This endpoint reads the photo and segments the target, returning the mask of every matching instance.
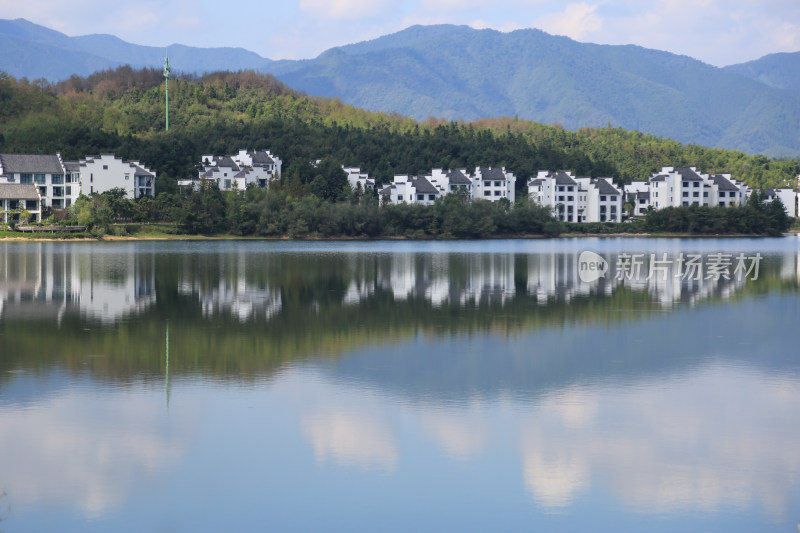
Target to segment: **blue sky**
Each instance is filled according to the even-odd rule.
[[[592,0],[569,2],[545,0],[287,0],[283,1],[233,0],[222,2],[206,0],[44,0],[0,0],[0,18],[24,18],[73,36],[100,33],[112,34],[132,43],[159,46],[175,43],[204,47],[227,46],[242,47],[272,59],[296,59],[311,58],[331,47],[375,38],[415,24],[461,24],[504,31],[533,27],[581,41],[605,44],[634,44],[691,56],[717,66],[752,60],[769,53],[800,51],[800,0]]]

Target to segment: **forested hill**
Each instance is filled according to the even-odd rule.
[[[163,191],[174,187],[175,178],[194,176],[201,153],[226,154],[245,148],[268,148],[283,159],[284,178],[308,184],[320,172],[309,165],[312,160],[325,159],[330,163],[358,166],[384,183],[396,173],[423,173],[435,167],[453,168],[483,165],[505,166],[518,176],[517,187],[524,188],[526,179],[541,169],[569,169],[579,175],[610,176],[625,181],[644,178],[662,166],[694,165],[707,172],[729,172],[755,186],[783,186],[800,172],[800,159],[776,160],[735,151],[691,145],[617,128],[581,129],[577,131],[515,119],[483,120],[465,124],[432,120],[420,122],[399,115],[364,111],[341,103],[338,99],[313,98],[293,91],[272,77],[250,71],[178,78],[170,83],[170,131],[165,133],[164,84],[160,70],[120,68],[83,78],[73,77],[57,84],[31,83],[0,73],[0,152],[35,153],[61,153],[67,160],[110,151],[124,158],[137,159],[159,173],[158,187]]]

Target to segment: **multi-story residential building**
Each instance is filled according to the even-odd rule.
[[[553,172],[545,171],[538,172],[537,177],[528,182],[528,196],[541,205],[549,207],[559,220],[567,222],[621,222],[622,210],[622,193],[609,183],[609,178],[573,177],[570,172],[561,171]]]
[[[436,199],[442,196],[442,191],[436,187],[424,176],[396,175],[392,183],[388,185],[379,191],[379,196],[384,199],[386,196],[391,203],[415,203],[425,205],[432,205]]]
[[[649,206],[655,209],[693,205],[714,207],[719,206],[727,207],[743,204],[750,192],[749,188],[744,184],[731,179],[730,174],[720,174],[710,175],[700,172],[694,167],[664,167],[644,182],[634,182],[624,187],[627,200],[634,204],[634,215],[641,215]]]
[[[370,178],[367,173],[363,173],[359,167],[346,167],[342,167],[347,176],[349,185],[355,191],[360,185],[362,192],[368,190],[374,190],[375,186],[374,180]]]
[[[0,183],[27,185],[35,185],[41,197],[41,207],[65,207],[71,204],[77,197],[80,191],[72,191],[72,182],[66,183],[67,178],[65,169],[60,154],[51,155],[29,154],[0,154]],[[70,194],[67,194],[68,186]],[[79,183],[76,178],[75,184]]]
[[[4,223],[15,222],[19,221],[22,212],[26,211],[30,214],[29,222],[39,222],[41,219],[41,197],[38,188],[31,184],[3,183],[0,186],[0,222]]]
[[[89,156],[78,161],[62,161],[61,154],[52,155],[12,154],[0,154],[0,183],[32,184],[38,188],[41,199],[41,207],[66,208],[73,204],[81,194],[87,195],[105,192],[113,188],[123,188],[131,199],[143,196],[154,196],[155,174],[137,161],[126,161],[109,154]]]
[[[77,186],[68,186],[64,189],[73,200],[80,194],[88,195],[105,192],[115,188],[120,188],[126,191],[126,197],[134,199],[146,196],[155,197],[155,173],[149,170],[138,161],[128,161],[117,157],[113,154],[89,155],[76,162],[64,162],[65,172]]]
[[[379,194],[383,196],[388,195],[392,202],[422,203],[427,204],[433,203],[437,197],[461,191],[466,192],[472,199],[477,200],[499,201],[504,198],[511,202],[515,202],[515,186],[516,178],[513,173],[506,171],[504,167],[476,167],[474,175],[468,175],[465,169],[446,170],[442,169],[433,169],[429,176],[410,177],[406,175],[396,175],[392,183],[380,190]]]
[[[184,187],[198,187],[202,179],[213,182],[222,190],[244,190],[247,186],[252,184],[262,187],[267,187],[270,181],[279,178],[281,172],[282,162],[280,158],[274,155],[268,150],[259,150],[255,151],[241,150],[237,154],[224,156],[205,155],[201,156],[201,168],[196,179],[178,180],[178,185]]]
[[[475,173],[472,179],[473,183],[473,198],[495,201],[505,198],[513,203],[515,200],[515,186],[516,178],[514,174],[505,170],[505,167],[476,167]]]

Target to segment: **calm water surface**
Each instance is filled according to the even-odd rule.
[[[310,243],[266,242],[0,243],[0,531],[585,531],[796,531],[800,522],[800,238],[776,239],[567,239],[532,241]],[[699,256],[707,268],[719,252],[732,259],[724,276],[683,276],[684,258]],[[586,281],[577,261],[582,251],[596,252],[610,264],[606,277]],[[734,270],[739,254],[759,269],[737,277]],[[640,273],[625,276],[624,265],[629,258],[641,259]]]

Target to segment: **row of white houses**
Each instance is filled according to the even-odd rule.
[[[436,199],[448,194],[460,191],[473,199],[480,199],[495,201],[505,198],[511,202],[515,202],[515,175],[502,167],[476,167],[473,172],[468,172],[465,168],[453,170],[433,169],[430,174],[417,176],[407,175],[395,175],[393,181],[379,188],[378,195],[390,203],[401,203],[429,205],[434,203]],[[352,189],[370,190],[375,188],[375,181],[356,167],[343,167],[348,177],[348,181]]]
[[[746,202],[752,192],[751,188],[742,182],[732,178],[730,174],[710,174],[701,172],[695,167],[664,167],[645,181],[636,181],[624,186],[626,200],[633,205],[633,215],[640,215],[649,208],[658,209],[669,207],[689,206],[726,207],[742,205]],[[779,198],[785,207],[789,216],[798,217],[797,194],[794,189],[788,188],[765,189],[766,202]]]
[[[197,177],[189,180],[179,180],[178,185],[182,187],[191,187],[198,188],[202,180],[216,183],[220,190],[228,191],[233,190],[243,190],[250,184],[265,188],[273,179],[277,179],[281,175],[282,160],[267,150],[256,150],[252,151],[241,149],[237,154],[223,156],[203,155]]]
[[[0,221],[7,223],[15,211],[27,210],[31,217],[30,222],[40,221],[43,207],[66,208],[73,204],[81,194],[101,193],[114,188],[122,188],[131,199],[146,196],[154,197],[156,174],[137,161],[126,161],[112,154],[90,155],[77,161],[64,161],[59,152],[53,155],[17,154],[0,154]]]

